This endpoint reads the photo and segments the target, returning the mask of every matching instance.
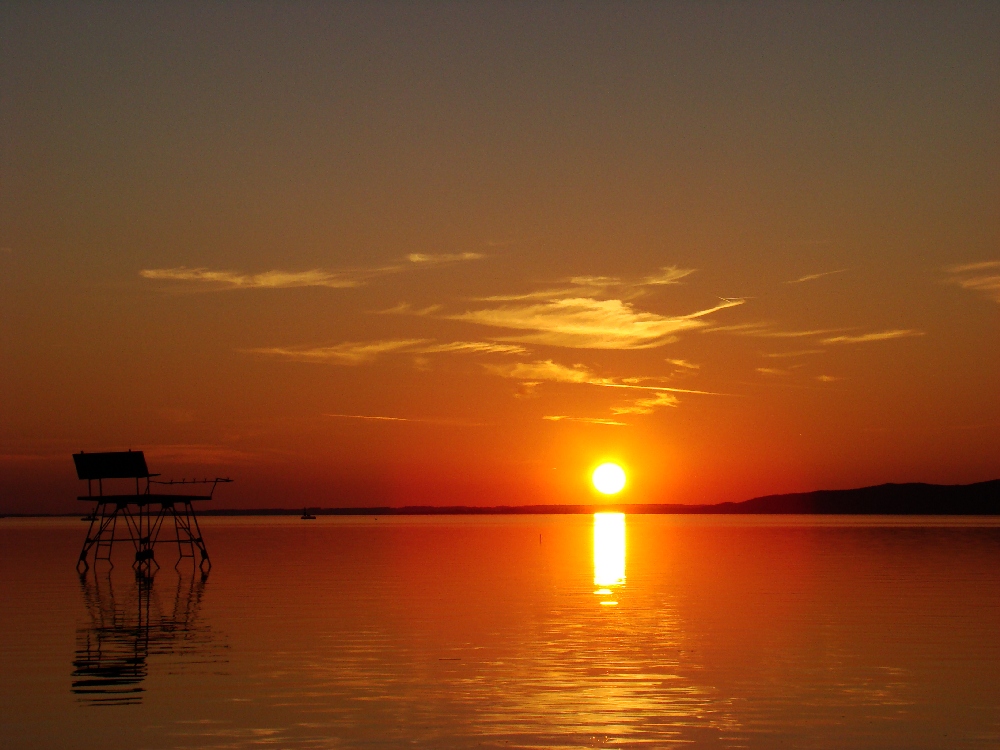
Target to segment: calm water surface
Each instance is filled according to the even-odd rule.
[[[202,524],[215,567],[205,582],[188,568],[177,573],[167,551],[157,552],[163,566],[150,585],[135,582],[124,556],[113,572],[102,568],[80,580],[73,567],[85,529],[80,521],[0,519],[0,734],[4,748],[280,748],[689,746],[711,748],[1000,748],[1000,521],[987,519],[918,519],[800,517],[522,516],[429,518],[207,519]]]

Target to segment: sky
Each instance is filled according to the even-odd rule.
[[[1000,6],[994,3],[6,3],[0,19],[0,513],[73,512],[80,489],[70,456],[77,451],[144,449],[151,470],[169,476],[232,476],[237,482],[220,488],[215,507],[478,505],[596,502],[588,474],[602,460],[618,461],[630,476],[623,502],[709,503],[776,493],[910,481],[965,483],[1000,477]]]

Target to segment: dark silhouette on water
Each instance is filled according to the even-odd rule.
[[[77,571],[83,573],[89,568],[88,555],[94,549],[94,561],[107,560],[110,564],[115,541],[131,541],[135,551],[133,568],[147,576],[156,564],[154,553],[155,544],[173,542],[177,544],[180,559],[187,558],[195,559],[195,548],[200,554],[199,566],[204,574],[212,567],[192,503],[211,499],[218,484],[233,481],[227,478],[158,481],[151,478],[160,475],[149,473],[142,450],[125,452],[87,453],[81,452],[73,457],[79,479],[88,481],[88,495],[78,497],[80,501],[96,502],[93,512],[85,518],[90,524],[77,564]],[[176,494],[150,494],[151,484],[171,485],[212,484],[208,495]],[[135,479],[135,493],[107,495],[103,494],[103,482],[108,479]],[[166,519],[173,519],[174,537],[159,538]],[[123,520],[126,528],[118,534],[118,520]],[[94,496],[93,485],[96,479],[98,492]],[[140,479],[145,479],[145,487],[140,487]]]
[[[308,508],[304,508],[302,513],[301,519],[306,520],[315,520],[316,516],[310,513]]]
[[[142,702],[145,681],[151,661],[168,661],[173,669],[186,662],[197,663],[225,661],[215,653],[226,647],[217,643],[210,627],[199,620],[199,610],[208,577],[191,572],[178,574],[172,605],[165,608],[154,589],[154,576],[134,576],[128,585],[116,587],[110,569],[80,576],[81,587],[90,622],[77,630],[71,689],[80,702],[92,706],[130,705]]]
[[[320,515],[363,515],[367,516],[420,515],[585,514],[606,511],[620,511],[633,514],[850,514],[873,515],[1000,515],[1000,479],[965,485],[936,485],[920,483],[890,484],[848,490],[826,490],[804,493],[764,496],[741,502],[727,502],[716,504],[649,504],[622,503],[496,506],[432,506],[313,508],[311,512]],[[205,512],[204,515],[245,516],[294,515],[298,510],[277,508],[263,509],[222,509]]]
[[[889,484],[846,490],[823,490],[804,493],[764,496],[738,503],[724,503],[713,506],[704,506],[703,512],[771,514],[856,514],[881,515],[1000,515],[1000,479],[966,485],[937,485],[921,483]]]

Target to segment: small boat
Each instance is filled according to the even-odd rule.
[[[315,520],[316,516],[310,513],[307,508],[303,508],[303,514],[300,519],[307,520]]]

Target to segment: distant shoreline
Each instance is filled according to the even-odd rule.
[[[478,506],[428,506],[319,508],[310,506],[308,511],[315,516],[417,516],[452,515],[554,515],[591,514],[597,512],[622,512],[628,514],[741,514],[767,515],[784,514],[849,515],[1000,515],[1000,479],[966,485],[937,485],[920,483],[890,484],[847,490],[825,490],[803,493],[764,496],[745,501],[702,505],[613,503],[564,505]],[[296,508],[234,509],[199,509],[199,515],[216,517],[265,516],[296,516],[302,513],[301,506]],[[0,515],[13,518],[72,517],[82,515],[78,513],[36,514],[14,513]]]

